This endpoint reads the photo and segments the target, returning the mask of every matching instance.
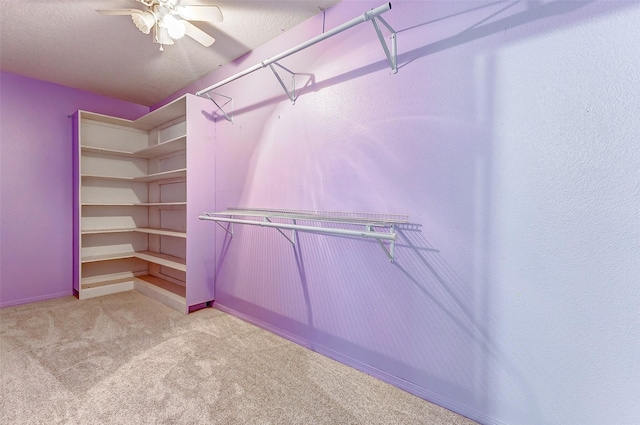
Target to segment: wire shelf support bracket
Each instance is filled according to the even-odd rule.
[[[390,66],[393,74],[395,74],[398,72],[397,61],[397,39],[396,32],[386,21],[382,16],[375,16],[371,20]],[[387,29],[391,33],[390,37],[391,43],[391,50],[387,45],[386,41],[378,24],[377,21],[380,21]]]
[[[204,94],[208,98],[209,98],[229,122],[233,122],[233,98],[217,93],[213,92],[209,92]],[[212,95],[218,96],[227,99],[222,105],[215,100]],[[231,102],[231,110],[230,114],[223,109]]]
[[[291,71],[277,62],[275,62],[268,65],[272,71],[277,80],[287,95],[292,103],[294,104],[297,97],[295,90],[296,89],[295,84],[295,78],[296,74]],[[291,80],[291,90],[288,89],[282,78],[276,69],[275,70],[274,64],[278,66],[281,69],[290,74]]]

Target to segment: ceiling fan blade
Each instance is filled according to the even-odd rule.
[[[200,21],[217,22],[223,22],[223,16],[221,11],[219,7],[215,6],[197,5],[188,5],[186,6],[180,6],[177,10],[181,17],[188,20]]]
[[[109,16],[131,15],[139,13],[145,12],[139,9],[109,9],[105,10],[103,9],[99,9],[101,10],[96,10],[98,13]]]
[[[186,35],[192,38],[204,46],[207,47],[211,46],[215,42],[215,38],[214,38],[194,25],[187,21],[183,21],[186,27]]]

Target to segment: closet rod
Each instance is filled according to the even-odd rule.
[[[362,15],[347,22],[286,51],[265,60],[251,67],[228,78],[195,93],[198,97],[208,93],[213,90],[229,83],[258,70],[266,67],[280,60],[300,51],[317,43],[362,23],[369,21],[391,9],[391,3],[389,2],[367,12]]]
[[[212,217],[204,215],[197,217],[201,220],[208,220],[212,221],[253,225],[264,227],[280,228],[284,229],[295,230],[314,233],[318,233],[333,234],[349,236],[355,236],[367,238],[380,239],[396,241],[396,233],[380,233],[369,231],[362,231],[333,228],[323,228],[301,225],[258,221],[237,219],[218,217]]]

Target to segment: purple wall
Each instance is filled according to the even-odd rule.
[[[210,222],[218,237],[216,299],[217,306],[483,423],[522,424],[635,424],[640,416],[640,310],[640,172],[640,56],[638,50],[640,4],[636,2],[510,2],[396,1],[385,18],[398,32],[400,72],[391,76],[371,25],[364,24],[281,62],[310,80],[292,106],[269,70],[263,70],[217,90],[234,98],[234,123],[216,122],[216,207],[236,206],[408,213],[414,226],[402,229],[395,264],[390,264],[374,241],[300,233],[296,248],[272,229],[236,226],[232,241]],[[144,108],[16,76],[1,73],[1,262],[0,303],[6,305],[71,293],[71,125],[66,116],[79,108],[122,116],[143,114]],[[196,91],[317,35],[324,26],[320,15],[178,93]],[[325,12],[327,30],[359,15],[379,2],[345,1]]]
[[[2,307],[72,294],[72,132],[72,123],[69,115],[80,109],[128,118],[136,118],[149,111],[145,107],[8,73],[0,72],[0,206],[0,303]]]
[[[640,415],[636,396],[640,393],[639,240],[640,170],[640,89],[638,43],[639,2],[441,2],[396,1],[384,17],[398,32],[400,73],[391,76],[371,24],[363,24],[281,62],[299,74],[300,99],[292,106],[268,68],[216,90],[233,98],[234,122],[217,121],[216,202],[219,209],[229,206],[408,213],[413,225],[400,230],[396,264],[389,263],[375,241],[300,233],[295,247],[274,230],[237,225],[231,241],[212,223],[218,234],[216,306],[484,423],[527,424],[632,424]],[[318,34],[323,26],[321,15],[181,91],[195,92]],[[379,2],[345,1],[325,12],[327,30],[356,17]]]

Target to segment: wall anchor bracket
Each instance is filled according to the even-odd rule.
[[[217,222],[214,224],[217,224],[219,226],[227,233],[228,233],[232,238],[234,234],[233,229],[233,223],[227,223],[227,227],[224,227],[221,223]]]
[[[233,98],[217,93],[213,92],[204,93],[204,95],[210,99],[229,122],[233,122]],[[221,106],[214,98],[211,97],[212,94],[227,99]],[[231,114],[228,114],[223,108],[231,102]]]
[[[291,238],[284,233],[280,228],[276,227],[274,228],[281,234],[294,246],[295,246],[295,229],[291,229]],[[270,219],[269,217],[264,217],[265,222],[273,223]],[[294,219],[292,224],[296,224]]]
[[[295,81],[296,74],[285,67],[281,65],[277,62],[275,62],[268,65],[274,74],[279,83],[289,98],[294,105],[297,98],[296,92]],[[291,90],[288,89],[282,78],[278,72],[273,65],[276,65],[283,70],[288,73],[291,77]]]
[[[383,243],[381,239],[376,239],[379,244],[387,256],[390,262],[393,263],[395,262],[395,239],[390,240],[389,248]],[[391,224],[390,227],[390,233],[395,235],[395,225]],[[374,232],[373,226],[367,226],[367,232]]]
[[[382,17],[378,15],[371,18],[371,21],[375,29],[390,66],[393,74],[395,74],[398,72],[397,63],[397,39],[396,32]],[[391,50],[390,50],[379,26],[377,22],[378,20],[384,25],[391,34],[390,38],[391,42]]]

